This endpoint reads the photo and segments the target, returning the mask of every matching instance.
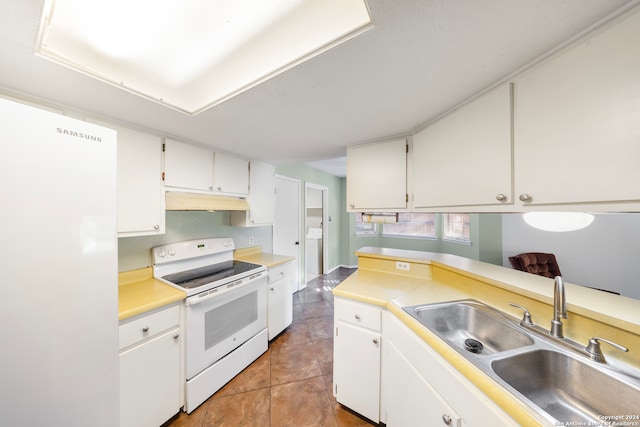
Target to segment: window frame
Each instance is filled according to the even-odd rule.
[[[441,239],[443,242],[447,242],[466,245],[472,245],[471,236],[471,217],[469,213],[442,213],[442,224]],[[454,215],[466,215],[466,221],[462,223],[463,230],[466,225],[467,232],[467,236],[459,235],[448,235],[450,216]]]
[[[438,240],[438,232],[437,217],[435,213],[427,212],[398,212],[398,223],[394,224],[383,224],[381,236],[385,237],[398,238],[405,238],[425,240]],[[399,224],[410,224],[413,223],[417,224],[424,223],[431,223],[433,230],[433,234],[406,234],[394,232],[386,232],[389,226],[393,227]],[[419,221],[401,221],[401,218],[414,215],[419,215],[430,216],[431,220]]]
[[[362,215],[361,213],[353,213],[354,219],[355,237],[370,237],[378,235],[378,228],[376,223],[365,223],[361,221]],[[364,230],[357,224],[361,224],[365,226],[372,226],[371,230]]]

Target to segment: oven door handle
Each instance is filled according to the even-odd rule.
[[[192,306],[200,303],[205,302],[213,298],[219,297],[229,291],[232,291],[244,287],[261,278],[266,275],[266,272],[262,272],[252,275],[247,278],[239,280],[231,283],[238,283],[230,288],[227,284],[224,289],[216,290],[209,291],[207,295],[199,297],[200,296],[193,296],[186,299],[185,304],[186,307]]]

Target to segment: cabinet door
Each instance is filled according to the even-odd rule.
[[[416,208],[467,206],[504,204],[512,201],[511,154],[512,139],[511,124],[511,85],[507,84],[495,89],[471,102],[420,131],[413,136],[413,184],[414,200],[412,205]]]
[[[447,415],[454,421],[460,418],[463,426],[474,427],[496,426],[514,427],[519,425],[463,375],[395,316],[389,315],[385,324],[386,344],[385,364],[382,368],[385,376],[386,420],[388,425],[417,425],[413,423],[401,424],[392,421],[403,420],[409,416],[397,411],[411,411],[415,416],[424,415],[433,421],[416,424],[434,426],[445,425],[442,420],[442,415]],[[412,390],[422,389],[426,394],[423,402],[421,396],[409,396],[402,390],[406,382]],[[400,392],[405,393],[401,398],[408,399],[404,403],[392,394]],[[417,398],[419,405],[424,406],[425,410],[415,409],[416,403],[410,401]],[[398,379],[396,373],[397,368],[406,378]],[[408,378],[414,374],[422,378],[419,380]],[[433,391],[427,394],[429,388]]]
[[[433,388],[407,360],[392,342],[388,348],[388,366],[394,371],[388,376],[389,380],[386,385],[386,410],[387,414],[386,425],[390,427],[419,426],[446,426],[461,427],[461,419]]]
[[[146,235],[163,234],[165,229],[164,192],[162,178],[162,142],[160,137],[155,136],[113,125],[109,123],[90,120],[88,121],[116,130],[118,135],[117,152],[118,169],[117,174],[117,225],[119,237],[139,236]]]
[[[367,210],[383,210],[406,209],[407,205],[407,144],[406,139],[395,141],[367,144],[347,148],[347,210],[351,212],[359,212]]]
[[[275,205],[276,201],[275,186],[275,166],[268,164],[256,162],[250,162],[250,178],[249,201],[250,206],[249,217],[250,224],[255,225],[267,225],[273,223],[275,215]]]
[[[257,226],[272,225],[275,218],[276,195],[275,166],[263,163],[255,162],[250,162],[249,169],[249,192],[248,199],[250,211],[233,211],[230,215],[230,222],[232,226],[248,227]]]
[[[339,321],[336,321],[334,344],[334,394],[338,402],[377,423],[379,419],[380,407],[380,341],[381,337],[379,333],[371,331]]]
[[[249,180],[249,166],[248,161],[219,153],[214,153],[213,180],[214,191],[227,194],[231,194],[245,196],[248,194]]]
[[[174,337],[178,334],[178,329],[167,332],[128,350],[120,353],[120,427],[155,427],[160,426],[180,410],[180,340]]]
[[[291,278],[289,276],[272,283],[270,282],[268,286],[268,339],[271,340],[291,324],[293,312],[292,302],[293,298],[291,292]]]
[[[636,11],[566,50],[515,80],[515,161],[514,165],[516,196],[527,195],[531,198],[524,204],[549,204],[607,202],[640,200],[640,107],[640,59],[637,42],[640,38],[640,11]]]
[[[165,179],[165,186],[183,189],[206,191],[213,191],[213,152],[203,148],[173,140],[167,139],[165,141],[164,165]]]

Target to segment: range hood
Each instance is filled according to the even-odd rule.
[[[195,193],[175,192],[171,191],[166,193],[166,210],[171,211],[245,211],[249,210],[249,205],[246,199],[244,198],[230,196],[214,195]]]

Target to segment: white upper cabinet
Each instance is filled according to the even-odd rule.
[[[103,122],[92,120],[88,121],[113,129],[117,131],[117,159],[118,163],[117,182],[117,219],[118,237],[125,237],[161,234],[165,233],[165,221],[164,192],[162,178],[162,142],[160,137],[151,135]]]
[[[524,199],[522,205],[640,201],[640,91],[640,9],[621,18],[515,80],[515,152],[514,162],[516,198]]]
[[[230,218],[232,226],[257,226],[272,225],[274,221],[276,200],[275,185],[275,166],[264,163],[251,161],[249,167],[249,192],[248,199],[250,211],[233,211]]]
[[[219,153],[214,153],[213,178],[213,187],[215,192],[245,196],[249,193],[249,164],[247,160]]]
[[[165,139],[165,145],[164,162],[165,186],[176,190],[226,194],[244,196],[248,195],[248,182],[249,178],[248,161],[235,157],[226,155],[193,145],[169,139]]]
[[[511,152],[512,142],[512,93],[510,84],[505,84],[479,97],[413,135],[413,156],[414,208],[429,208],[505,204],[512,202]]]
[[[165,186],[180,189],[205,191],[209,192],[213,191],[213,152],[203,148],[170,139],[165,139],[165,145],[164,162]]]
[[[402,210],[407,208],[407,143],[406,139],[347,147],[347,211],[354,212],[377,210]]]

